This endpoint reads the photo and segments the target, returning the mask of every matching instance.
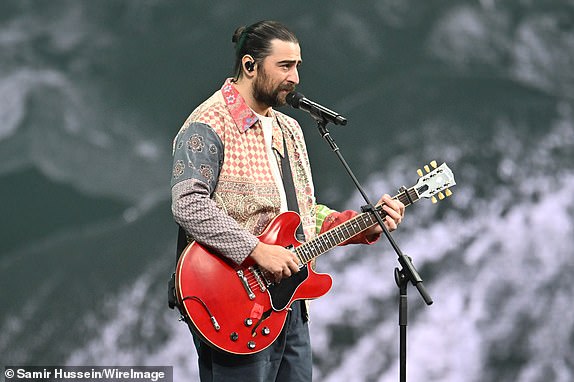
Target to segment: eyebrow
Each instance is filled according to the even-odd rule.
[[[302,62],[302,60],[282,60],[277,62],[278,65],[287,64],[296,64],[300,65]]]

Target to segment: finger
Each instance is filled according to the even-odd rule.
[[[288,266],[292,273],[296,273],[299,272],[299,267],[297,263],[293,260],[288,262]]]
[[[280,281],[282,278],[282,271],[277,271],[279,272],[271,272],[271,275],[276,283]]]
[[[397,225],[400,224],[401,220],[402,220],[402,216],[400,213],[393,209],[389,206],[385,205],[383,208],[387,213],[387,217],[390,217]]]
[[[401,217],[404,216],[405,209],[405,205],[400,201],[398,200],[394,200],[394,202],[397,207],[397,211],[400,213]]]
[[[293,260],[297,265],[298,267],[301,263],[300,260],[297,255],[293,254]]]
[[[389,216],[387,216],[385,220],[387,224],[386,225],[389,231],[394,231],[396,228],[397,230],[397,223]]]
[[[398,200],[394,199],[391,199],[385,202],[386,206],[387,205],[397,212],[402,215],[404,212],[405,207],[403,203]]]
[[[389,194],[384,194],[381,199],[385,204],[393,204],[394,202],[394,201]]]
[[[404,212],[404,205],[399,201],[391,198],[387,195],[384,195],[381,199],[383,202],[383,207],[386,206],[395,211],[399,214],[402,215]]]

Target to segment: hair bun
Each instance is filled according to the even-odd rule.
[[[235,31],[232,37],[232,42],[234,43],[238,43],[239,39],[240,41],[241,36],[245,30],[247,28],[244,26],[239,26]]]

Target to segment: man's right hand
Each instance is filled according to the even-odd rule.
[[[257,264],[275,277],[275,281],[278,282],[282,279],[290,277],[293,273],[297,273],[299,270],[299,261],[296,254],[278,245],[272,245],[261,242],[259,242],[250,255]]]

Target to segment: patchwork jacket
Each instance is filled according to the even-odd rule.
[[[219,90],[192,112],[185,122],[174,140],[174,161],[172,179],[172,209],[176,222],[185,230],[189,240],[195,240],[239,264],[249,255],[257,243],[257,238],[272,219],[280,213],[281,199],[269,162],[261,123],[228,78]],[[353,211],[336,212],[325,206],[316,204],[309,160],[302,131],[296,120],[275,110],[271,110],[273,121],[272,148],[277,160],[288,154],[304,233],[307,240],[356,215]],[[354,243],[369,243],[363,234],[350,240]]]

